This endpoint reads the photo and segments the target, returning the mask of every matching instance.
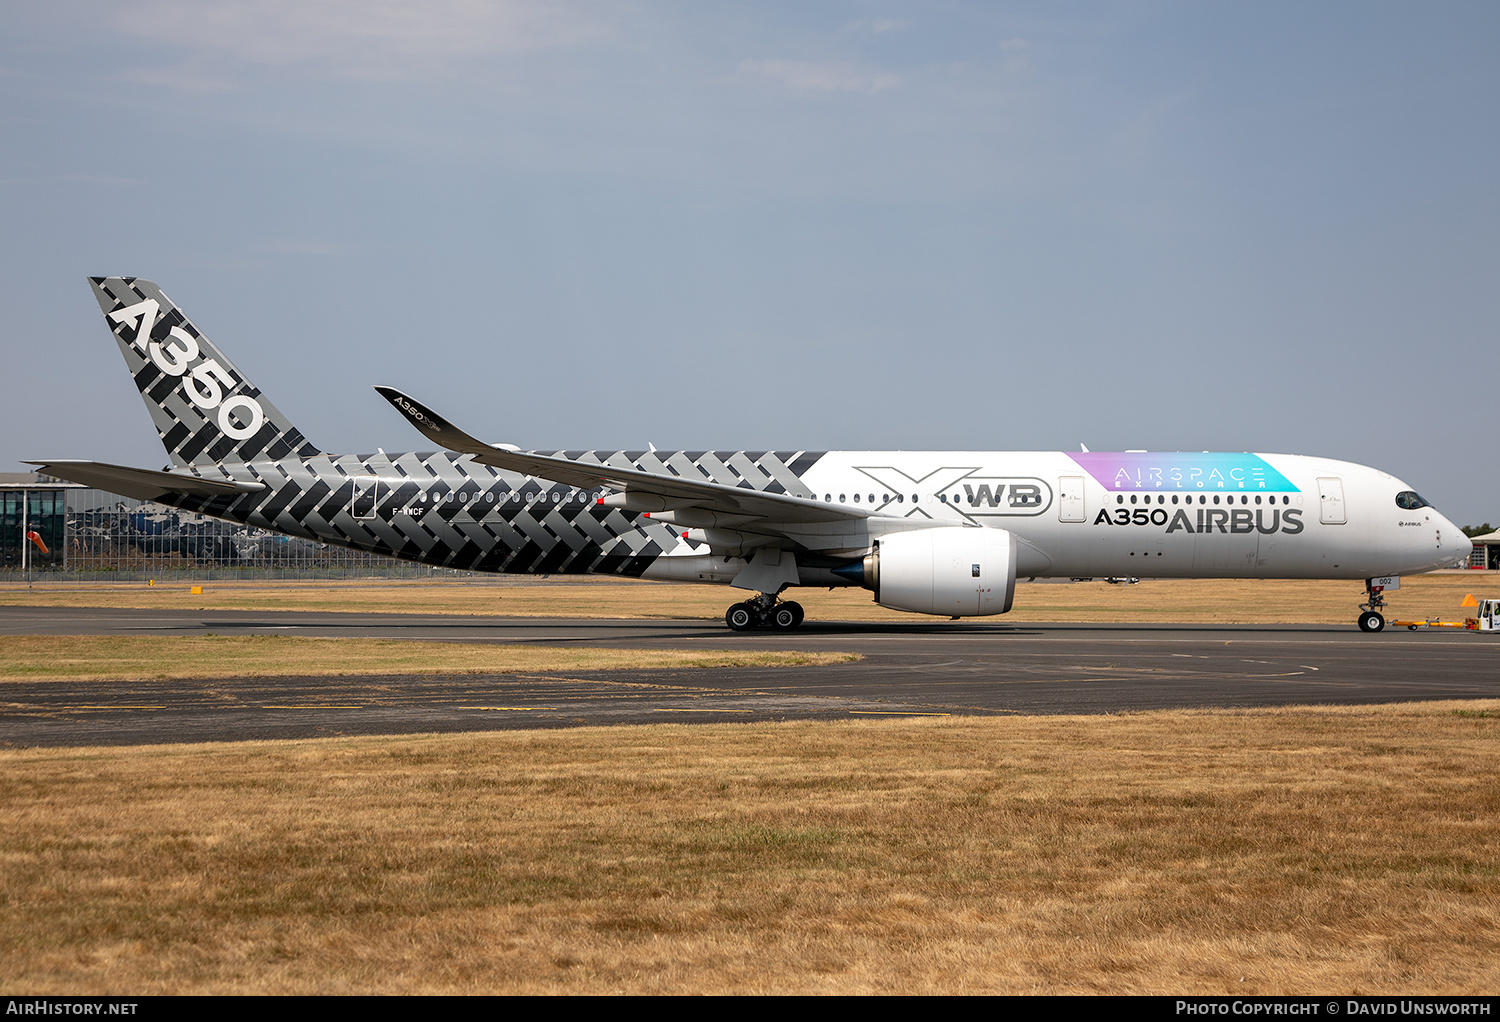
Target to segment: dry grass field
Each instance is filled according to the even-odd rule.
[[[1203,994],[1485,992],[1500,986],[1500,702],[1074,717],[908,719],[849,723],[642,727],[188,746],[0,751],[0,988],[9,993],[717,993],[1154,992]]]
[[[11,994],[112,993],[1484,993],[1500,982],[1500,701],[1347,708],[1169,712],[1080,717],[945,718],[617,728],[122,748],[0,749],[0,991]],[[738,665],[794,654],[515,648],[452,643],[207,636],[178,638],[14,637],[0,639],[0,678],[191,677],[206,659],[237,673],[406,673]],[[0,604],[585,616],[721,617],[731,589],[651,584],[211,583],[196,597],[183,585],[0,587]],[[1013,621],[1352,622],[1359,583],[1189,581],[1019,586]],[[1387,617],[1460,619],[1462,594],[1489,595],[1486,573],[1405,578]],[[813,620],[920,620],[875,608],[864,591],[798,594]]]
[[[856,654],[764,651],[688,650],[639,650],[345,638],[332,639],[277,636],[0,636],[0,682],[19,680],[71,681],[122,678],[201,678],[207,676],[239,677],[499,673],[519,672],[818,665],[859,659]]]
[[[726,587],[617,581],[496,583],[483,579],[457,581],[205,582],[203,595],[194,596],[188,582],[99,584],[60,583],[0,586],[0,606],[80,606],[236,610],[292,610],[614,618],[643,617],[721,619],[727,606],[747,594]],[[1102,583],[1018,584],[1014,610],[1003,621],[1350,624],[1356,619],[1364,588],[1359,581],[1215,580],[1148,580],[1132,586]],[[1465,613],[1459,605],[1465,594],[1500,596],[1500,580],[1491,572],[1449,572],[1403,578],[1401,589],[1388,594],[1388,617],[1462,619]],[[877,607],[864,589],[793,591],[812,620],[923,620],[915,616]]]

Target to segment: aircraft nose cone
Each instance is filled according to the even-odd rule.
[[[1455,545],[1456,559],[1463,559],[1466,563],[1473,552],[1473,544],[1456,526],[1452,526],[1456,538]]]
[[[1460,528],[1444,517],[1440,519],[1440,531],[1442,550],[1446,555],[1451,549],[1454,562],[1463,559],[1466,563],[1473,549],[1473,544],[1464,534]]]

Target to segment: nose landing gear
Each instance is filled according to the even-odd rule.
[[[1383,586],[1373,585],[1368,579],[1366,583],[1367,602],[1360,604],[1363,613],[1359,616],[1358,621],[1359,628],[1365,632],[1381,632],[1385,626],[1385,618],[1381,612],[1384,608]]]
[[[792,601],[781,602],[773,595],[764,593],[754,599],[731,606],[725,614],[725,623],[731,630],[744,631],[768,627],[781,631],[790,630],[799,626],[804,618],[804,611],[800,604]]]

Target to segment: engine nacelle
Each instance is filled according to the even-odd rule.
[[[989,528],[945,527],[890,534],[876,541],[864,562],[864,587],[873,590],[877,604],[893,609],[927,614],[962,617],[1001,614],[1011,610],[1016,582],[1016,539],[1009,531]]]

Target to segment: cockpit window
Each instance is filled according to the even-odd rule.
[[[1414,510],[1431,505],[1414,491],[1404,491],[1397,494],[1395,500],[1398,507],[1407,510]]]

